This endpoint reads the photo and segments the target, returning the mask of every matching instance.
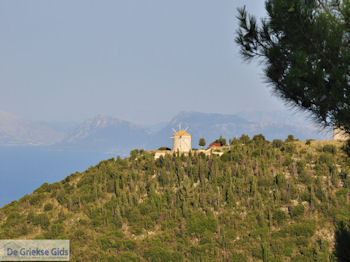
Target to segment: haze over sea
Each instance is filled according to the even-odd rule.
[[[34,189],[46,182],[51,183],[57,182],[63,179],[67,176],[75,172],[83,171],[102,160],[114,157],[115,155],[91,152],[68,152],[50,151],[44,148],[38,147],[0,147],[0,207],[22,197],[26,194],[32,193]]]

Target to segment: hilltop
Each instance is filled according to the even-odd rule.
[[[349,234],[350,204],[350,161],[341,149],[343,143],[331,141],[268,141],[260,134],[251,139],[247,136],[232,140],[232,145],[220,148],[224,154],[220,157],[216,155],[207,156],[193,152],[186,156],[174,154],[154,159],[152,153],[141,150],[133,150],[128,158],[107,159],[81,173],[74,173],[60,182],[52,184],[45,183],[31,194],[0,208],[0,239],[16,238],[21,239],[71,239],[71,261],[304,261],[329,261],[337,257],[346,256],[346,248],[343,244]]]

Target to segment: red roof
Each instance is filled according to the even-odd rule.
[[[221,147],[221,144],[219,143],[212,143],[208,146],[211,148],[212,147]]]

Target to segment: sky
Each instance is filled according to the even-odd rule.
[[[235,32],[237,28],[236,8],[245,5],[250,12],[260,17],[264,15],[264,0],[109,0],[97,1],[81,0],[69,1],[63,0],[57,1],[37,0],[33,1],[5,0],[0,2],[0,109],[36,121],[81,121],[99,114],[106,114],[141,123],[153,123],[166,121],[181,111],[191,111],[232,114],[243,111],[278,111],[287,109],[281,100],[273,96],[269,87],[265,84],[261,65],[243,62],[238,47],[234,42]]]

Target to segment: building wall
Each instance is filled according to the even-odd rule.
[[[334,127],[333,130],[333,140],[344,141],[348,140],[350,138],[348,134],[347,134],[341,129],[337,127]]]
[[[174,151],[185,152],[189,152],[191,149],[191,136],[174,136],[173,139],[173,149]]]

